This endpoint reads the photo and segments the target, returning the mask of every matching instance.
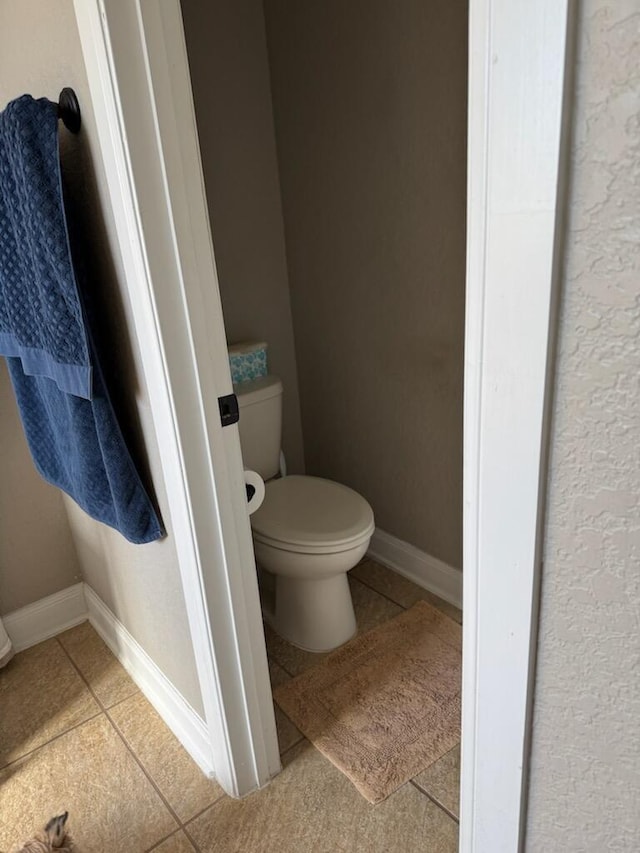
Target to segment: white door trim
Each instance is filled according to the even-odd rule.
[[[514,853],[521,848],[535,614],[549,336],[554,276],[567,0],[472,0],[470,28],[468,256],[465,374],[463,735],[460,849],[466,853]],[[217,776],[229,793],[245,794],[279,770],[276,740],[236,427],[220,429],[216,398],[231,391],[221,310],[211,244],[178,0],[74,0],[111,196],[169,493],[171,516]]]
[[[467,287],[465,360],[463,672],[462,761],[460,849],[466,853],[515,853],[523,847],[531,693],[536,641],[539,553],[544,485],[548,376],[561,197],[560,191],[568,0],[472,0],[470,24]]]
[[[171,0],[74,0],[76,15],[118,239],[161,454],[171,517],[169,527],[175,541],[210,741],[211,761],[218,781],[230,795],[240,796],[267,782],[280,768],[237,426],[221,427],[217,398],[232,392],[221,307],[208,219],[179,3]]]

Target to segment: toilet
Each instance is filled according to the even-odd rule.
[[[234,385],[240,411],[239,428],[244,467],[260,473],[266,487],[263,503],[250,517],[256,561],[259,568],[271,573],[276,581],[272,606],[263,606],[265,620],[287,641],[308,651],[323,652],[339,647],[356,633],[356,624],[347,573],[366,553],[374,528],[373,512],[367,501],[355,491],[343,485],[323,478],[295,475],[279,477],[280,464],[283,387],[279,377],[270,375]]]

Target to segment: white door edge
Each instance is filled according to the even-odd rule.
[[[179,4],[177,0],[122,2],[118,0],[73,0],[113,211],[163,466],[171,518],[171,533],[175,540],[216,777],[227,793],[239,797],[266,783],[280,767],[237,426],[221,427],[217,398],[232,392],[221,307],[209,227]]]

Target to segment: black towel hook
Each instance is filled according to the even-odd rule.
[[[78,133],[81,125],[81,114],[78,100],[74,90],[69,87],[65,87],[60,91],[58,106],[58,118],[62,120],[66,128],[73,133]]]

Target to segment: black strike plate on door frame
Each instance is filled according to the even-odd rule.
[[[239,420],[239,410],[237,398],[234,393],[218,398],[221,423],[223,427],[237,423]]]

